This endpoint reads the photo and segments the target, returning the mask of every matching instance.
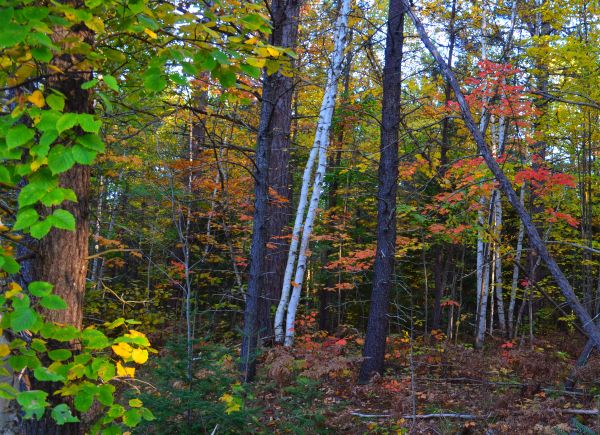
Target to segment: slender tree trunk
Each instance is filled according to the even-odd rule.
[[[512,278],[510,300],[508,310],[508,322],[509,338],[515,338],[514,321],[514,313],[520,268],[520,264],[522,255],[524,232],[524,227],[522,221],[519,222],[519,231],[517,239],[517,244],[515,253],[513,273]],[[519,201],[522,206],[524,206],[525,185],[522,185],[520,190]]]
[[[293,322],[301,291],[301,283],[303,279],[306,266],[308,244],[321,192],[321,186],[325,173],[327,158],[327,149],[329,141],[329,134],[337,93],[337,87],[342,68],[346,43],[348,14],[349,14],[351,0],[344,0],[336,24],[335,41],[332,65],[328,72],[327,83],[322,103],[314,142],[304,171],[300,196],[296,214],[284,277],[280,300],[277,308],[274,325],[276,342],[281,342],[285,339],[289,345],[293,340]],[[310,206],[305,220],[304,215],[308,202],[308,195],[314,164],[318,154],[319,158],[318,168],[313,183],[313,191],[310,202]],[[297,256],[299,256],[293,291],[290,297],[290,292],[292,288],[292,277]],[[286,330],[284,333],[284,317],[287,308],[288,314],[286,321]],[[302,233],[302,245],[298,253],[298,247]],[[289,315],[290,310],[294,315]]]
[[[343,0],[336,26],[336,37],[334,45],[334,57],[332,67],[328,74],[328,82],[324,104],[327,100],[325,111],[321,111],[317,133],[320,137],[319,141],[319,157],[318,164],[313,182],[313,188],[307,213],[302,230],[302,239],[298,257],[292,292],[287,308],[285,336],[285,346],[292,346],[294,337],[294,324],[309,256],[309,245],[322,191],[322,187],[326,173],[328,147],[330,142],[329,137],[337,93],[338,82],[343,70],[344,52],[347,43],[348,29],[347,24],[351,6],[351,0]]]
[[[429,38],[423,24],[409,7],[407,0],[400,0],[404,3],[422,41],[433,56],[437,64],[442,71],[447,81],[451,84],[457,99],[466,125],[477,145],[479,151],[491,172],[498,182],[501,190],[517,213],[523,223],[531,245],[537,252],[546,265],[569,305],[581,322],[582,327],[596,346],[600,346],[600,332],[594,323],[590,315],[574,293],[573,289],[560,268],[549,252],[530,216],[524,207],[520,204],[519,199],[508,179],[492,155],[483,136],[474,121],[468,105],[452,70],[448,68],[438,51]]]
[[[383,374],[383,370],[388,323],[388,312],[390,292],[393,285],[396,242],[396,200],[398,181],[398,131],[401,114],[401,71],[404,37],[404,16],[407,6],[400,0],[390,0],[388,14],[388,26],[386,39],[385,58],[383,77],[383,92],[379,172],[377,232],[377,243],[370,309],[363,353],[364,358],[358,379],[359,383],[367,383],[375,373]]]
[[[272,82],[273,92],[273,109],[269,116],[269,132],[266,138],[270,151],[270,158],[268,175],[269,201],[267,212],[267,252],[265,260],[265,273],[259,305],[258,320],[260,338],[272,340],[274,335],[271,308],[279,302],[287,256],[286,241],[287,229],[291,215],[291,177],[289,164],[290,152],[290,132],[292,117],[292,100],[294,92],[294,78],[286,76],[278,72],[264,79]],[[274,45],[294,49],[297,42],[299,11],[302,0],[272,0],[271,11],[273,27],[270,43]]]

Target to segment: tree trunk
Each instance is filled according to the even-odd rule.
[[[278,72],[266,78],[265,87],[272,87],[272,94],[262,96],[272,98],[272,110],[269,114],[269,125],[266,140],[270,149],[270,158],[268,175],[269,201],[267,212],[267,252],[265,260],[265,270],[262,294],[259,301],[258,321],[261,339],[272,339],[274,335],[271,313],[271,309],[279,300],[287,257],[286,229],[289,223],[292,210],[291,203],[291,177],[289,165],[290,149],[290,131],[292,116],[292,100],[294,92],[294,78],[285,76]],[[299,12],[301,0],[272,0],[271,7],[273,28],[270,43],[277,46],[295,49],[297,41]]]
[[[524,227],[522,222],[520,222],[515,255],[513,273],[512,278],[510,300],[508,310],[508,316],[507,323],[508,321],[509,338],[515,338],[514,323],[514,312],[516,301],[516,297],[521,259],[523,246],[524,232]],[[520,190],[519,201],[522,206],[524,205],[525,185],[523,185]]]
[[[398,180],[398,133],[401,111],[401,71],[404,37],[404,16],[407,6],[400,0],[390,0],[388,14],[388,26],[386,39],[385,58],[383,77],[383,92],[379,172],[377,232],[377,247],[374,268],[373,284],[367,329],[363,353],[364,360],[361,366],[358,382],[367,383],[374,373],[383,373],[385,349],[388,325],[388,310],[390,293],[393,283],[396,241],[396,199]]]
[[[287,337],[288,344],[293,338],[293,319],[300,295],[301,287],[298,282],[294,282],[294,290],[291,298],[292,278],[297,256],[300,255],[296,272],[296,277],[302,279],[305,271],[308,242],[312,228],[312,224],[320,196],[320,186],[325,175],[327,152],[327,148],[329,141],[329,134],[337,93],[337,84],[342,71],[348,16],[350,8],[350,0],[344,0],[336,24],[336,34],[332,66],[328,71],[327,83],[320,111],[314,142],[303,175],[301,189],[287,261],[280,300],[277,308],[274,325],[276,342],[281,342]],[[308,202],[308,194],[314,165],[317,155],[319,155],[319,166],[313,184],[313,192],[311,196],[310,207],[305,220],[304,215]],[[291,304],[293,316],[288,315],[286,322],[292,321],[292,331],[284,330],[284,314]],[[304,247],[298,252],[301,233]]]
[[[529,214],[520,203],[518,197],[508,179],[492,155],[483,136],[477,127],[471,114],[469,106],[451,69],[448,68],[438,51],[429,38],[421,22],[410,8],[406,0],[401,0],[408,9],[408,13],[416,27],[422,41],[433,56],[437,64],[442,71],[447,81],[451,84],[457,99],[466,125],[477,145],[479,151],[491,172],[498,182],[501,190],[517,213],[522,221],[531,245],[537,252],[546,265],[570,307],[574,311],[581,323],[582,327],[596,346],[600,346],[600,333],[589,314],[574,293],[573,289],[560,268],[548,251],[542,239]]]
[[[24,278],[28,280],[40,280],[50,282],[54,287],[54,293],[61,297],[67,303],[67,310],[45,310],[44,314],[47,321],[71,325],[81,330],[83,323],[83,305],[88,263],[90,166],[76,165],[59,177],[61,187],[73,190],[77,197],[78,202],[65,202],[61,206],[75,217],[76,225],[74,231],[67,231],[54,228],[38,243],[36,256],[22,265]],[[82,55],[63,55],[55,58],[52,63],[58,70],[65,72],[51,75],[48,81],[48,87],[56,90],[65,95],[64,113],[92,113],[91,90],[81,90],[81,84],[91,79],[91,74],[78,71],[77,64],[82,61]],[[59,426],[47,413],[41,420],[29,420],[24,424],[26,433],[50,435],[55,434],[75,434],[79,432],[79,423],[73,423]],[[76,39],[93,46],[94,33],[84,25],[80,24],[69,28],[57,27],[52,35],[53,42],[59,46],[65,45],[69,39]],[[31,376],[31,388],[44,390],[49,393],[48,399],[53,406],[63,401],[52,393],[60,386],[46,382],[38,382]],[[70,6],[77,7],[79,2],[69,2]]]
[[[322,191],[322,186],[326,175],[327,159],[327,153],[330,140],[329,136],[337,94],[338,81],[341,75],[348,32],[347,24],[352,0],[343,0],[336,25],[336,36],[334,46],[334,55],[332,67],[329,71],[328,76],[326,93],[321,110],[315,140],[319,149],[319,159],[313,182],[313,188],[307,213],[302,230],[302,239],[299,252],[292,292],[288,303],[287,310],[285,336],[285,346],[292,346],[294,337],[294,326],[297,307],[299,303],[302,287],[309,257],[309,245]]]

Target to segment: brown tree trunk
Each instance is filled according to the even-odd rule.
[[[295,84],[293,78],[277,73],[265,78],[264,89],[270,88],[269,92],[263,92],[263,99],[270,99],[269,103],[272,108],[269,113],[263,113],[268,118],[265,139],[270,151],[270,159],[268,173],[269,205],[267,211],[267,236],[268,244],[264,267],[263,291],[259,301],[258,325],[261,338],[268,339],[274,336],[271,309],[279,302],[284,272],[288,254],[286,237],[288,233],[287,228],[292,214],[291,199],[291,175],[289,166],[290,150],[290,131],[292,116],[292,100]],[[273,32],[271,36],[271,44],[294,49],[297,41],[299,11],[301,0],[272,0],[271,11],[273,26]]]
[[[25,279],[46,281],[53,284],[55,293],[65,300],[68,309],[44,312],[46,320],[81,328],[83,324],[83,305],[88,261],[89,223],[89,198],[90,166],[76,165],[60,176],[60,186],[73,190],[77,197],[77,202],[66,202],[60,205],[75,217],[76,223],[75,231],[69,231],[53,228],[37,245],[37,255],[23,265]],[[91,79],[91,74],[78,71],[77,66],[82,60],[82,55],[68,55],[64,54],[51,61],[61,73],[49,77],[47,86],[60,92],[66,96],[64,112],[81,113],[92,113],[91,98],[91,90],[81,90],[81,84]],[[45,417],[38,421],[28,420],[24,430],[29,434],[79,434],[79,423],[74,423],[57,426],[47,412]],[[60,46],[64,45],[66,39],[77,39],[91,45],[95,36],[85,25],[80,24],[67,28],[57,27],[52,37],[54,43]],[[51,404],[55,405],[64,401],[52,394],[59,386],[45,382],[38,382],[32,377],[32,388],[41,389],[49,393],[48,398]],[[80,6],[79,2],[68,2],[73,7]],[[72,344],[77,348],[77,343]]]
[[[396,199],[398,180],[398,130],[400,122],[401,100],[401,69],[404,37],[403,32],[405,7],[401,0],[391,0],[389,4],[383,83],[383,95],[379,171],[377,234],[377,246],[374,269],[373,285],[367,330],[363,352],[364,360],[361,367],[358,382],[367,383],[375,372],[381,374],[383,371],[388,323],[389,294],[393,286],[396,240]]]

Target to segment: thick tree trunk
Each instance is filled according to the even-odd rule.
[[[522,205],[510,182],[492,155],[483,136],[477,127],[471,114],[469,106],[451,69],[447,67],[437,49],[428,36],[422,23],[410,8],[407,0],[401,0],[408,9],[408,13],[416,27],[422,41],[433,56],[436,62],[453,89],[457,99],[466,125],[477,145],[479,151],[491,172],[498,182],[501,190],[517,213],[522,221],[531,245],[537,252],[546,265],[570,307],[574,311],[581,323],[582,327],[596,346],[600,346],[600,333],[589,314],[574,293],[573,289],[560,268],[549,252],[530,216]]]
[[[364,360],[361,366],[358,382],[367,383],[374,373],[383,373],[384,360],[388,323],[388,316],[389,297],[393,282],[396,241],[396,198],[398,182],[398,131],[401,113],[401,71],[404,37],[404,15],[407,5],[400,0],[390,0],[388,14],[388,26],[386,39],[385,58],[383,77],[383,91],[379,173],[377,235],[377,246],[374,269],[373,284],[367,329],[363,353]]]
[[[270,116],[268,134],[266,138],[270,151],[270,158],[268,175],[269,201],[267,212],[267,240],[268,246],[265,261],[265,271],[262,294],[259,301],[259,310],[258,317],[260,338],[272,339],[274,335],[271,308],[279,302],[287,256],[286,229],[290,221],[291,213],[291,177],[289,165],[290,149],[290,131],[292,116],[292,100],[294,92],[294,78],[277,73],[265,78],[273,89],[271,97],[273,106]],[[271,6],[273,29],[270,43],[274,45],[294,49],[297,42],[299,11],[301,0],[273,0]]]
[[[74,231],[67,231],[54,228],[37,244],[37,256],[23,264],[23,275],[25,280],[42,280],[53,284],[55,293],[65,300],[68,309],[62,310],[49,310],[44,312],[46,320],[81,328],[83,324],[83,305],[88,265],[90,166],[76,165],[60,176],[60,186],[73,190],[77,197],[77,202],[65,202],[60,206],[75,216],[76,226]],[[63,55],[54,59],[52,63],[61,73],[49,77],[47,85],[65,95],[64,113],[92,113],[91,90],[81,90],[81,85],[91,79],[91,74],[78,71],[77,66],[82,59],[80,55]],[[50,416],[46,416],[40,420],[28,420],[24,426],[27,434],[75,434],[79,432],[79,423],[74,423],[58,426]],[[94,34],[85,25],[79,24],[69,28],[57,27],[52,36],[53,42],[60,46],[68,44],[67,40],[73,38],[93,46]],[[32,376],[31,388],[40,389],[49,392],[48,399],[54,406],[62,401],[52,393],[59,386],[46,382],[37,382]],[[77,7],[79,2],[67,2],[72,6]],[[75,348],[78,343],[72,343]]]

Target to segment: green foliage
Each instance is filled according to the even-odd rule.
[[[208,344],[194,344],[199,351],[193,362],[191,386],[189,382],[185,343],[168,343],[166,355],[155,361],[155,365],[149,366],[147,371],[150,379],[157,390],[150,390],[141,397],[157,419],[149,423],[142,423],[136,431],[140,433],[181,433],[186,434],[209,433],[218,425],[222,433],[248,433],[258,431],[257,410],[248,407],[249,396],[244,386],[239,383],[237,370],[234,365],[230,350],[224,347]]]

